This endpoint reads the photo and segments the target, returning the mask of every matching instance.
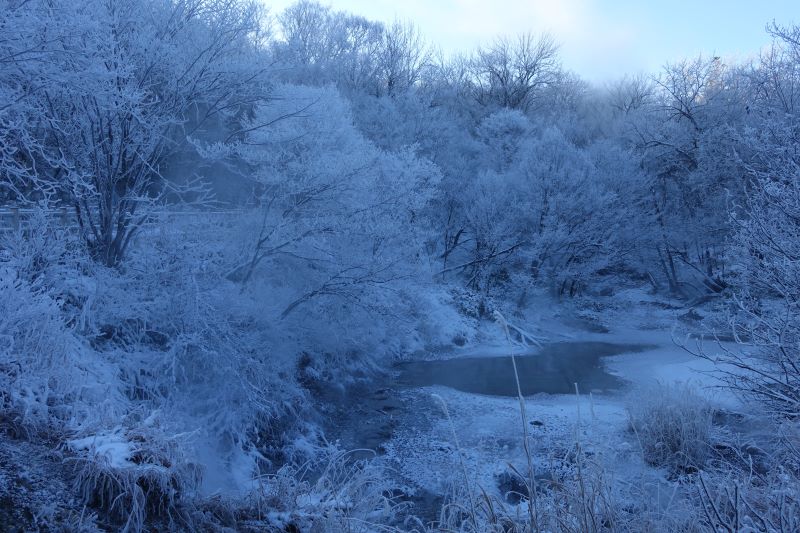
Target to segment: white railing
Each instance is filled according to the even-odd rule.
[[[242,210],[186,210],[162,210],[154,211],[148,215],[147,225],[156,225],[165,223],[174,220],[190,221],[194,216],[200,222],[208,222],[212,219],[221,221],[234,220],[238,217],[243,215],[248,211]],[[32,216],[37,210],[28,208],[6,207],[0,207],[0,230],[14,230],[19,228],[23,222]],[[63,227],[78,227],[78,221],[73,209],[65,207],[47,211],[47,217],[59,223]]]

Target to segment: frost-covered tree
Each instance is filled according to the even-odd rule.
[[[260,186],[260,212],[254,234],[245,236],[251,243],[245,262],[234,269],[231,278],[246,283],[260,268],[269,283],[280,283],[287,299],[280,314],[285,317],[307,301],[333,297],[367,305],[363,293],[367,288],[388,285],[413,270],[425,231],[424,211],[438,177],[436,169],[407,150],[393,154],[379,149],[357,132],[348,105],[335,89],[321,89],[298,86],[283,86],[280,90],[281,98],[257,110],[247,138],[239,151],[254,167]]]
[[[331,82],[351,94],[363,93],[376,97],[401,95],[418,83],[430,61],[430,51],[416,27],[409,22],[396,21],[388,25],[334,10],[315,1],[301,0],[290,6],[277,17],[283,39],[274,45],[277,57],[287,69],[286,77],[289,81],[310,85],[320,85]]]
[[[732,132],[740,126],[746,108],[731,81],[733,74],[716,58],[700,58],[667,66],[656,82],[657,91],[648,104],[629,109],[624,115],[626,138],[639,155],[645,179],[635,192],[637,204],[644,209],[652,222],[648,225],[652,233],[652,263],[657,274],[650,272],[652,279],[662,279],[673,294],[694,297],[710,292],[718,293],[725,288],[725,241],[728,230],[728,195],[739,195],[743,182],[743,170],[735,164]]]
[[[96,258],[105,264],[115,266],[124,256],[135,234],[157,205],[178,199],[193,201],[203,198],[204,190],[191,172],[172,180],[167,168],[169,157],[188,146],[192,137],[202,137],[201,127],[238,120],[265,92],[263,69],[258,63],[259,8],[254,4],[217,0],[90,2],[57,2],[50,10],[36,0],[20,5],[13,13],[32,10],[31,17],[41,17],[49,31],[60,31],[57,41],[58,53],[50,52],[47,58],[19,56],[16,61],[21,72],[39,72],[41,63],[49,64],[55,72],[43,86],[36,89],[42,115],[34,136],[48,154],[58,154],[59,165],[40,166],[35,174],[39,190],[54,189],[60,199],[72,206],[86,241]],[[41,47],[34,35],[28,46]],[[80,34],[70,30],[81,26]],[[31,77],[28,87],[38,78]]]
[[[763,55],[759,64],[746,75],[756,88],[750,93],[748,126],[737,137],[737,157],[746,169],[747,184],[745,192],[732,205],[733,234],[731,239],[732,253],[736,258],[736,314],[732,324],[740,342],[756,347],[754,357],[745,358],[730,354],[724,360],[737,368],[727,376],[737,390],[763,403],[772,415],[794,419],[800,414],[800,281],[800,158],[800,140],[797,129],[800,94],[796,90],[800,65],[800,28],[772,26],[771,32],[775,38],[774,47]]]
[[[620,177],[604,173],[591,153],[580,149],[572,143],[558,130],[548,129],[525,150],[519,169],[525,187],[532,199],[532,223],[529,229],[532,246],[529,257],[531,273],[535,277],[542,276],[555,285],[556,293],[572,295],[591,284],[591,275],[614,260],[619,244],[616,234],[620,225],[616,216],[621,204],[611,184]]]
[[[610,184],[619,178],[601,170],[593,155],[577,147],[555,127],[537,133],[533,124],[519,111],[505,109],[488,116],[476,130],[479,143],[476,160],[480,166],[477,175],[461,185],[458,204],[447,227],[443,256],[450,264],[444,266],[443,273],[459,271],[467,275],[467,282],[478,290],[489,290],[491,286],[511,277],[521,286],[544,284],[554,289],[555,294],[572,294],[589,284],[591,274],[615,258],[617,194]]]
[[[546,34],[539,36],[527,33],[519,35],[515,40],[500,38],[487,48],[479,49],[471,61],[471,73],[474,84],[474,96],[481,105],[512,108],[527,112],[533,108],[542,90],[554,82],[560,68],[557,55],[557,46],[552,37]]]
[[[382,87],[380,87],[378,97],[383,93],[390,97],[412,89],[421,79],[424,70],[429,64],[431,60],[430,52],[419,31],[413,24],[397,20],[386,28],[383,42],[378,59],[381,73],[380,79]]]
[[[443,182],[445,186],[454,188],[442,192],[448,196],[443,207],[447,210],[441,253],[444,274],[455,271],[468,273],[468,284],[482,290],[488,289],[489,278],[495,265],[505,262],[517,252],[525,240],[520,233],[525,223],[516,219],[526,210],[523,191],[517,189],[518,183],[509,177],[509,169],[518,158],[521,148],[531,134],[532,125],[527,117],[518,110],[503,109],[486,117],[477,128],[471,155],[472,169]]]
[[[52,195],[53,187],[39,180],[40,175],[61,163],[58,153],[49,149],[42,137],[47,126],[45,90],[60,82],[59,62],[63,61],[65,50],[61,42],[67,29],[62,21],[51,20],[51,15],[44,2],[30,2],[11,0],[4,0],[0,5],[0,196],[8,196],[17,201],[42,198]],[[38,187],[38,195],[30,196]]]
[[[655,95],[655,89],[653,80],[645,75],[640,74],[633,76],[626,76],[610,84],[607,88],[608,97],[610,106],[618,113],[625,115],[635,112],[640,109],[649,104]]]
[[[741,313],[734,326],[744,343],[756,345],[760,349],[754,361],[731,356],[729,360],[745,372],[734,371],[729,378],[737,389],[762,401],[777,415],[793,418],[800,414],[800,303],[800,199],[800,160],[797,155],[798,142],[790,124],[772,123],[759,132],[752,132],[745,140],[752,150],[748,164],[751,179],[745,199],[736,217],[735,250],[739,258],[738,303]]]

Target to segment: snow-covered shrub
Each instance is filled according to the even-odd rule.
[[[136,404],[125,424],[132,430],[152,416],[157,420],[159,429],[166,436],[187,432],[193,436],[184,443],[201,457],[209,471],[237,471],[237,482],[247,481],[256,473],[258,456],[255,443],[261,433],[270,433],[265,427],[285,419],[280,416],[299,402],[300,392],[293,375],[296,353],[279,351],[280,343],[275,341],[277,329],[264,314],[263,301],[241,291],[239,286],[224,278],[230,266],[228,241],[233,230],[211,218],[172,220],[145,228],[135,244],[129,261],[98,283],[98,291],[93,301],[92,328],[97,349],[120,361],[120,379],[130,401]]]
[[[46,294],[37,293],[27,284],[7,268],[0,272],[0,347],[0,408],[6,421],[13,421],[14,425],[47,424],[51,421],[51,406],[61,404],[52,397],[57,396],[63,401],[69,376],[62,366],[79,347],[76,339],[70,336],[63,323],[56,303]]]
[[[143,230],[129,262],[115,269],[104,268],[68,251],[75,249],[69,230],[55,231],[42,223],[40,232],[20,231],[5,238],[0,268],[0,423],[19,434],[56,426],[72,433],[73,465],[79,491],[85,503],[119,526],[136,532],[152,521],[179,519],[206,476],[207,490],[240,485],[256,476],[261,448],[279,448],[287,428],[273,429],[269,425],[290,423],[278,416],[295,404],[300,392],[293,378],[293,357],[274,357],[273,329],[258,316],[257,307],[237,304],[250,301],[234,284],[224,281],[226,233],[210,223],[171,222],[163,227],[148,225]],[[277,435],[265,443],[262,435]]]
[[[679,473],[692,473],[703,467],[709,457],[711,449],[710,438],[713,411],[708,402],[696,393],[689,384],[660,384],[651,388],[637,391],[632,395],[627,407],[630,426],[640,444],[645,461],[651,465],[667,467]]]
[[[0,244],[0,409],[4,418],[19,430],[72,429],[116,418],[124,411],[124,400],[116,384],[115,365],[105,358],[96,355],[78,334],[86,319],[86,305],[91,285],[83,275],[81,257],[71,252],[72,239],[66,232],[55,230],[41,211],[28,220],[19,231],[4,235]]]

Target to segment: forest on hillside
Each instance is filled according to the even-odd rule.
[[[622,73],[614,83],[591,84],[561,65],[558,42],[549,34],[500,35],[484,47],[447,57],[410,22],[379,23],[308,0],[276,13],[254,0],[0,0],[0,531],[455,531],[466,532],[679,531],[796,531],[800,529],[800,26],[789,20],[768,23],[772,46],[735,65],[715,56],[689,57],[652,73]],[[394,390],[397,365],[476,353],[493,343],[528,352],[568,337],[599,342],[645,312],[656,318],[634,338],[642,346],[670,337],[704,363],[737,408],[709,403],[689,385],[659,385],[627,400],[618,430],[603,442],[633,442],[628,464],[641,463],[648,483],[629,480],[625,468],[602,463],[577,429],[563,444],[558,479],[538,475],[555,443],[536,450],[537,404],[528,404],[519,378],[510,405],[524,426],[508,445],[517,455],[494,488],[479,482],[463,432],[477,431],[446,392],[420,393]],[[392,425],[436,415],[444,433],[436,453],[451,475],[435,498],[401,466],[411,464],[390,435],[372,449],[374,456],[353,455],[344,433],[365,428],[374,383],[389,384],[388,400],[404,404]],[[595,393],[590,418],[617,410],[616,400]],[[590,416],[578,390],[578,419]]]

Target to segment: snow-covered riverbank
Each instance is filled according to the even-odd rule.
[[[693,332],[675,318],[685,311],[633,302],[634,314],[617,316],[607,332],[590,331],[571,316],[558,316],[538,322],[537,331],[548,329],[561,346],[584,350],[592,346],[621,346],[624,352],[600,358],[606,372],[620,378],[622,385],[615,390],[595,391],[579,389],[578,394],[535,394],[525,397],[525,428],[536,477],[544,487],[571,474],[575,466],[577,445],[598,472],[607,477],[610,489],[618,497],[641,498],[641,492],[673,495],[657,505],[664,511],[681,500],[681,490],[672,473],[646,465],[637,436],[631,429],[628,410],[632,403],[654,401],[650,396],[666,389],[684,387],[705,400],[716,413],[738,413],[745,408],[729,391],[720,388],[712,360],[717,350],[739,350],[736,345],[696,339],[702,328],[697,323]],[[441,504],[453,495],[454,486],[463,492],[467,487],[503,501],[519,503],[519,499],[507,493],[521,488],[512,471],[526,472],[527,462],[520,405],[518,398],[466,392],[442,385],[409,388],[396,373],[381,384],[376,400],[364,397],[368,423],[350,419],[363,433],[347,431],[346,443],[374,447],[377,453],[374,463],[386,467],[399,491],[417,503],[417,513],[435,520]],[[448,352],[445,356],[428,355],[440,364],[452,358],[468,365],[478,355],[502,357],[514,349],[520,357],[537,358],[537,349],[510,347],[499,334],[494,338],[488,323],[483,345],[468,346]],[[717,423],[714,430],[722,440],[731,430]],[[514,377],[510,367],[507,378],[513,386]],[[698,351],[711,359],[697,357]]]

